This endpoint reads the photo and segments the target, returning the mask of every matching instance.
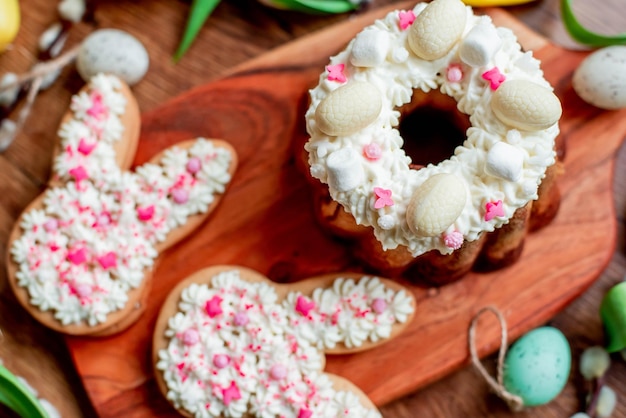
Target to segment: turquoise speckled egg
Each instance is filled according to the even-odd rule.
[[[551,327],[540,327],[529,332],[516,341],[507,353],[504,364],[504,385],[507,391],[521,397],[525,406],[534,406],[546,404],[556,397],[561,391],[568,380],[571,364],[571,352],[569,344],[566,338],[558,329]]]

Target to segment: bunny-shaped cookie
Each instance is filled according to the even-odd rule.
[[[296,418],[325,417],[380,418],[380,414],[362,391],[345,379],[323,372],[325,361],[323,351],[336,354],[359,351],[381,344],[397,334],[409,323],[415,309],[415,301],[411,293],[394,281],[350,273],[322,276],[287,285],[276,285],[257,272],[239,266],[216,266],[199,271],[183,281],[168,295],[158,318],[153,339],[153,358],[157,383],[160,389],[179,412],[185,416],[206,417],[240,417],[244,416]]]
[[[78,335],[108,335],[122,330],[138,318],[143,309],[141,301],[149,289],[151,269],[158,254],[181,239],[205,219],[218,202],[236,167],[236,155],[231,146],[222,141],[201,139],[183,142],[164,151],[132,173],[127,171],[136,151],[139,129],[139,112],[135,101],[127,86],[114,76],[96,75],[84,89],[72,98],[70,110],[63,120],[59,131],[60,143],[55,152],[53,175],[48,188],[26,208],[16,223],[10,239],[8,261],[9,281],[21,304],[42,323],[58,331]]]

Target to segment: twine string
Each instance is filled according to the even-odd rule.
[[[32,109],[35,99],[43,84],[45,76],[61,69],[76,59],[80,49],[81,43],[54,59],[38,63],[28,72],[20,75],[13,82],[0,86],[0,92],[24,85],[25,83],[29,83],[26,101],[19,113],[15,122],[7,120],[1,121],[3,129],[0,129],[0,152],[6,150],[20,133]]]
[[[16,79],[10,83],[0,86],[0,92],[20,86],[25,83],[47,75],[53,72],[61,69],[77,58],[81,45],[80,43],[54,59],[40,62],[29,71],[25,73],[18,75]]]
[[[470,325],[468,336],[469,347],[472,364],[485,380],[491,388],[500,398],[504,400],[512,411],[518,411],[522,410],[524,405],[522,398],[507,391],[503,383],[503,378],[504,362],[507,350],[508,342],[507,326],[506,321],[502,313],[495,306],[487,306],[480,309],[473,318]],[[490,375],[481,362],[476,349],[475,338],[477,325],[479,317],[486,312],[491,312],[496,316],[499,321],[501,329],[501,340],[497,363],[497,374],[495,379]]]

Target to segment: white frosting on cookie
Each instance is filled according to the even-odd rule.
[[[100,75],[93,78],[89,90],[74,97],[72,103],[73,118],[62,125],[59,131],[62,151],[56,159],[54,176],[67,183],[63,186],[46,189],[42,209],[35,209],[24,214],[20,223],[21,235],[11,246],[11,255],[18,268],[16,275],[18,285],[28,290],[31,303],[43,311],[51,311],[63,325],[84,323],[93,326],[106,321],[107,315],[124,307],[128,301],[127,292],[141,284],[146,270],[151,268],[157,255],[154,245],[165,240],[169,231],[184,224],[189,216],[206,212],[216,193],[222,193],[230,178],[228,171],[232,156],[229,152],[202,138],[189,149],[172,148],[166,151],[160,164],[145,164],[138,169],[136,174],[122,171],[115,162],[114,143],[120,140],[124,128],[120,120],[127,102],[119,89],[121,84],[115,77]]]
[[[547,168],[555,162],[554,140],[559,131],[557,122],[561,108],[532,53],[524,53],[511,30],[495,27],[488,16],[475,16],[470,7],[465,7],[467,15],[462,36],[443,57],[430,61],[419,58],[412,52],[407,39],[413,22],[428,5],[420,2],[411,11],[394,11],[365,29],[340,53],[331,59],[317,86],[310,91],[311,105],[306,114],[307,130],[311,137],[305,147],[308,152],[311,175],[329,186],[330,196],[354,216],[357,223],[371,227],[385,250],[405,245],[415,257],[435,248],[446,255],[459,247],[458,240],[445,239],[451,234],[462,234],[465,241],[474,241],[484,232],[490,232],[508,222],[516,210],[537,197],[537,190]],[[437,88],[457,101],[459,111],[468,114],[472,127],[467,130],[467,139],[447,160],[416,170],[408,168],[411,161],[402,148],[403,139],[397,129],[400,116],[397,107],[410,102],[414,88],[426,92]],[[447,225],[443,233],[434,236],[410,229],[406,219],[415,217],[408,204],[426,180],[438,174],[451,174],[462,180],[467,198],[460,214]],[[492,97],[501,84],[511,80],[524,80],[543,90],[552,123],[547,129],[529,130],[515,129],[493,113],[491,103]],[[346,121],[333,94],[338,88],[356,82],[379,90],[383,102],[382,109],[373,122],[355,132],[333,135],[333,126],[328,127],[328,118],[324,119],[325,126],[320,127],[316,111],[321,103],[332,102],[336,120]],[[528,105],[532,98],[506,96],[507,103],[512,103],[513,120],[526,118],[521,108]],[[435,218],[438,212],[452,212],[448,207],[426,207],[424,217]],[[381,50],[388,51],[382,63],[377,59]],[[379,47],[370,44],[379,38],[384,40]],[[533,121],[523,120],[520,126],[531,126]],[[486,44],[479,44],[485,36],[491,39]],[[438,9],[436,19],[446,19]],[[498,144],[507,144],[506,148],[492,149]],[[356,53],[369,58],[353,59]]]
[[[349,347],[358,347],[368,340],[375,341],[389,337],[392,324],[405,322],[413,310],[410,297],[403,291],[395,292],[387,287],[377,278],[364,277],[356,282],[352,279],[337,279],[330,288],[315,290],[311,299],[297,292],[291,293],[280,304],[273,287],[263,282],[253,283],[242,280],[237,269],[216,274],[209,285],[192,284],[182,291],[177,313],[170,317],[165,335],[169,341],[167,347],[159,351],[157,369],[161,370],[167,387],[167,397],[175,406],[197,417],[240,417],[246,413],[259,417],[335,417],[372,418],[380,416],[378,412],[364,408],[355,393],[333,390],[332,383],[322,371],[324,360],[319,350],[341,343]]]

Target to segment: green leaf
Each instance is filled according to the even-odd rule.
[[[592,32],[583,27],[577,19],[572,10],[572,0],[561,0],[561,5],[562,15],[565,27],[573,39],[583,44],[595,47],[603,47],[613,45],[626,44],[626,33],[623,33],[611,36],[606,36]]]
[[[611,353],[626,349],[626,282],[621,282],[610,289],[605,295],[600,306],[600,314],[606,334],[608,344],[606,350]]]
[[[262,3],[268,6],[284,10],[288,10],[312,14],[337,14],[355,10],[360,6],[347,0],[258,0]]]
[[[333,14],[343,13],[355,10],[358,6],[347,0],[294,0],[294,3],[297,3],[313,12],[317,12]]]
[[[4,366],[0,365],[0,403],[4,404],[22,417],[35,418],[47,418],[48,416],[37,399],[30,390],[26,387],[11,373],[7,370]]]
[[[196,38],[200,30],[214,9],[219,4],[220,0],[193,0],[193,1],[183,37],[174,56],[174,61],[177,62],[183,57]]]

